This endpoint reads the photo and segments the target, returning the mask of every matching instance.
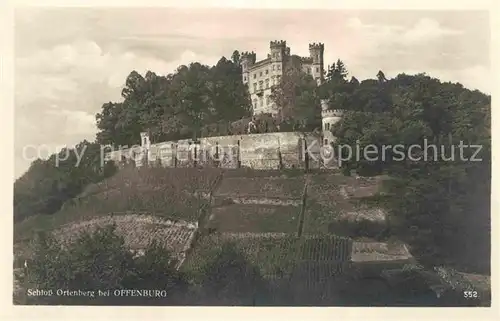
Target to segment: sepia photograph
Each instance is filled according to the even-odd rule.
[[[399,10],[267,9],[143,7],[17,7],[14,11],[14,143],[13,232],[12,303],[16,306],[133,306],[304,307],[491,307],[491,96],[492,90],[490,12],[477,10]]]

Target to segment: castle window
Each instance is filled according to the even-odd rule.
[[[272,68],[272,70],[275,70],[275,67],[277,66],[273,65]]]
[[[263,80],[259,81],[259,89],[263,89],[263,81],[261,81]]]
[[[263,75],[262,70],[259,75],[260,76],[262,76]]]
[[[316,67],[316,72],[319,72],[319,67]]]
[[[265,74],[267,75],[269,71],[270,70],[266,69]]]
[[[253,78],[256,79],[256,74],[253,74]]]
[[[243,78],[244,82],[245,81],[247,80],[245,75]]]
[[[254,89],[255,92],[257,89],[257,83],[253,83]]]
[[[324,139],[324,145],[328,145],[328,139]]]
[[[309,66],[307,69],[307,73],[310,74],[311,73],[311,69]]]
[[[326,123],[326,130],[330,130],[330,123]]]
[[[317,60],[321,59],[319,58],[319,54],[317,54]]]
[[[269,88],[269,79],[266,79],[266,89]]]

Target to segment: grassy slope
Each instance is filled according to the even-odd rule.
[[[64,204],[61,210],[52,215],[33,217],[14,225],[14,241],[19,241],[29,239],[35,229],[42,230],[51,230],[56,229],[66,224],[87,220],[98,217],[107,216],[112,213],[116,215],[141,214],[149,214],[175,220],[196,221],[200,207],[207,204],[207,200],[200,195],[195,195],[196,192],[209,192],[220,175],[221,171],[216,169],[208,169],[200,170],[196,169],[146,168],[126,169],[119,171],[116,175],[101,183],[88,186],[84,192],[76,198]]]
[[[304,224],[304,233],[309,234],[325,234],[329,233],[329,224],[333,221],[342,217],[352,217],[367,212],[368,208],[360,200],[375,194],[378,190],[379,183],[378,179],[368,181],[362,179],[358,180],[353,177],[349,177],[338,174],[324,174],[311,176],[308,186],[306,208]]]
[[[234,204],[228,206],[212,209],[213,219],[210,223],[210,226],[215,228],[219,231],[224,232],[249,232],[260,233],[273,232],[294,233],[297,231],[298,219],[300,208],[293,206],[252,205],[238,204]]]

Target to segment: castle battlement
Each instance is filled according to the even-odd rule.
[[[253,52],[244,51],[246,52],[242,52],[241,57],[243,59],[247,59],[251,61],[253,62],[251,63],[254,63],[256,59],[256,53],[252,51]]]
[[[296,67],[299,68],[313,78],[317,85],[321,85],[324,80],[324,72],[323,53],[324,45],[320,43],[309,44],[309,57],[302,57],[291,55],[291,51],[285,40],[274,40],[269,42],[270,46],[270,50],[265,54],[266,58],[256,62],[256,53],[246,51],[241,53],[242,78],[243,82],[247,87],[249,92],[254,114],[266,113],[277,114],[279,111],[276,104],[271,97],[273,88],[280,84],[284,71],[287,67],[298,62]]]
[[[276,40],[274,41],[270,41],[270,48],[284,48],[285,50],[286,46],[286,41],[284,40]]]
[[[313,43],[309,44],[309,49],[312,50],[310,49],[324,50],[324,44],[322,43]]]
[[[321,116],[322,114],[322,118],[335,117],[342,117],[344,113],[344,110],[338,109],[332,109],[334,110],[330,110],[322,111]]]

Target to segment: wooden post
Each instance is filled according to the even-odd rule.
[[[174,144],[171,144],[175,147],[173,148],[172,149],[172,154],[174,166],[176,168],[178,164],[177,152],[178,148],[178,144],[176,142],[175,146]]]
[[[283,163],[281,151],[280,146],[280,141],[278,136],[278,152],[279,166],[279,170],[282,170],[283,168]]]
[[[237,168],[241,168],[241,153],[240,140],[238,140],[237,145]]]
[[[304,145],[304,151],[305,167],[305,172],[308,172],[309,170],[309,154],[307,150],[307,141],[304,137],[303,139]]]

